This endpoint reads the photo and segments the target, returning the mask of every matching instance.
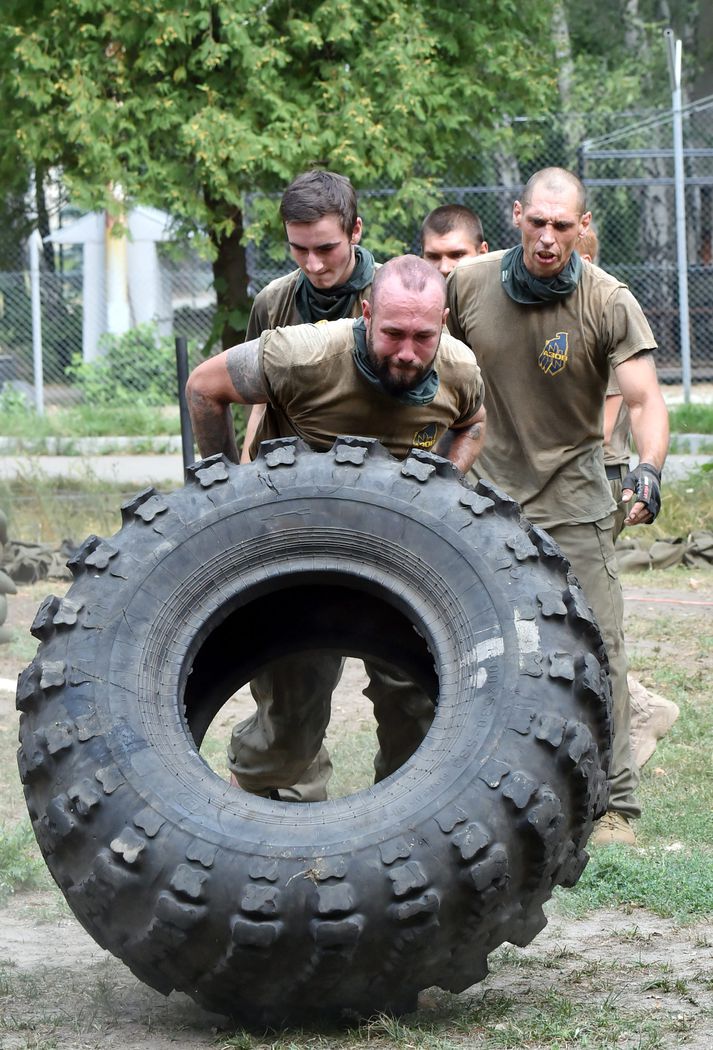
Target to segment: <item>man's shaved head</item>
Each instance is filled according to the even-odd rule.
[[[586,192],[582,181],[572,172],[566,169],[558,167],[548,167],[540,170],[533,174],[527,183],[522,193],[521,202],[523,209],[531,202],[535,189],[543,188],[550,192],[558,194],[570,189],[574,189],[577,197],[577,206],[579,214],[583,214],[586,210]]]
[[[395,280],[399,281],[403,288],[415,293],[422,293],[430,284],[438,288],[442,297],[443,308],[445,308],[446,296],[446,284],[444,279],[437,269],[424,260],[414,255],[403,255],[390,260],[376,270],[372,284],[370,299],[372,310],[377,310],[380,290]]]
[[[392,259],[376,270],[369,299],[361,301],[367,336],[367,353],[373,370],[386,390],[397,395],[415,388],[433,367],[447,313],[445,280],[435,267],[415,255],[406,255]]]

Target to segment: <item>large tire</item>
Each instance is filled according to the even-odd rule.
[[[605,810],[610,742],[609,686],[600,634],[566,560],[549,536],[522,518],[517,504],[491,485],[467,486],[448,461],[421,451],[398,463],[371,439],[343,438],[326,454],[315,454],[294,439],[265,443],[255,464],[238,467],[217,456],[190,467],[186,487],[167,496],[148,489],[122,507],[123,527],[112,539],[88,538],[69,564],[75,579],[65,598],[46,598],[31,628],[42,644],[18,683],[21,776],[36,835],[48,866],[78,918],[95,939],[156,989],[181,989],[212,1010],[251,1022],[277,1024],[348,1009],[364,1013],[412,1008],[418,990],[433,985],[459,991],[486,975],[488,953],[505,940],[524,946],[545,924],[542,907],[556,885],[573,885],[584,868],[591,823]],[[439,701],[435,721],[422,746],[394,775],[357,795],[323,803],[298,805],[262,799],[233,788],[203,762],[197,747],[220,705],[270,657],[316,646],[389,661],[413,675]]]

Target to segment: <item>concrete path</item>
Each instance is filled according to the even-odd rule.
[[[31,455],[19,456],[1,456],[0,461],[0,478],[7,479],[22,477],[27,478],[36,477],[39,481],[51,478],[64,478],[88,481],[97,479],[125,486],[145,486],[153,484],[170,485],[180,487],[183,483],[183,463],[181,454],[166,454],[73,456]]]

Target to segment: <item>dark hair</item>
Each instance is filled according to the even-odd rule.
[[[477,249],[484,242],[484,234],[481,220],[478,215],[466,206],[457,204],[448,204],[436,208],[429,213],[423,222],[420,235],[422,244],[427,233],[431,232],[440,236],[445,235],[455,229],[463,230]]]
[[[548,167],[535,172],[530,178],[525,186],[521,196],[521,203],[523,207],[530,203],[535,188],[541,181],[549,189],[560,192],[567,187],[573,187],[577,193],[577,205],[580,215],[586,211],[586,191],[584,185],[577,175],[566,169],[558,167]]]
[[[408,254],[390,259],[375,270],[369,299],[373,310],[375,311],[381,285],[392,276],[397,276],[404,288],[416,292],[422,292],[429,283],[437,283],[442,292],[444,305],[446,300],[446,285],[445,280],[438,270],[423,259],[415,255]]]
[[[328,171],[314,169],[299,175],[284,191],[280,206],[280,214],[283,224],[290,222],[309,223],[315,222],[329,215],[336,215],[344,232],[351,235],[357,220],[357,198],[356,193],[349,179],[339,174]]]

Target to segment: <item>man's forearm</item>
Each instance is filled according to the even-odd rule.
[[[485,439],[485,418],[478,420],[463,428],[448,430],[439,441],[435,449],[436,453],[448,459],[464,473],[470,469],[482,449]]]
[[[231,406],[217,401],[189,388],[186,393],[194,436],[202,458],[222,452],[233,462],[238,463],[240,459],[236,441]]]
[[[629,411],[631,432],[640,461],[651,464],[660,472],[665,460],[668,449],[669,435],[668,411],[657,380],[653,354],[645,350],[615,367],[616,378]]]
[[[235,435],[231,406],[235,404],[255,404],[267,401],[258,356],[258,341],[253,341],[235,346],[202,362],[191,372],[186,385],[186,396],[195,438],[202,456],[207,456],[222,453],[235,463],[240,461]]]
[[[664,464],[668,449],[669,435],[668,412],[662,397],[651,396],[645,403],[630,405],[630,422],[633,439],[641,462],[650,463],[660,472]]]

